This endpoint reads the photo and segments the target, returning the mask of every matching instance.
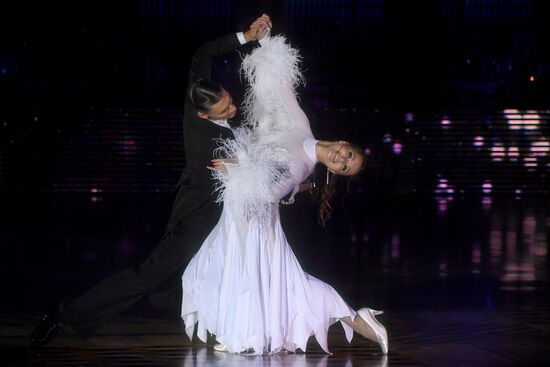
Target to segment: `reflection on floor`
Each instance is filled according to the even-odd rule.
[[[3,293],[0,311],[0,360],[6,366],[218,366],[460,366],[517,366],[544,365],[550,358],[550,317],[548,236],[550,227],[549,202],[543,198],[474,198],[464,199],[430,198],[375,200],[357,196],[346,201],[345,210],[338,209],[333,220],[325,230],[317,227],[313,205],[302,199],[294,206],[282,208],[282,216],[288,239],[306,271],[334,286],[353,307],[367,306],[386,311],[379,319],[389,328],[390,354],[386,357],[380,355],[378,346],[357,336],[348,345],[340,325],[331,326],[329,343],[333,355],[325,355],[312,338],[305,353],[252,357],[219,353],[212,350],[213,336],[206,345],[185,336],[182,322],[172,315],[170,319],[144,301],[117,318],[87,342],[80,341],[69,328],[42,351],[30,351],[26,346],[28,333],[37,322],[41,312],[57,300],[75,295],[116,270],[134,264],[147,254],[160,236],[171,204],[169,196],[124,195],[95,197],[53,195],[29,196],[0,196],[0,240],[4,253],[0,260],[1,282]]]

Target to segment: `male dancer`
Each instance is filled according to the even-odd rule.
[[[189,85],[186,97],[183,124],[185,151],[187,164],[177,184],[177,194],[166,229],[161,241],[145,261],[135,267],[127,269],[105,279],[83,294],[60,308],[57,312],[44,315],[41,321],[31,334],[29,342],[31,347],[39,348],[47,344],[66,325],[72,327],[81,338],[88,339],[103,325],[136,302],[143,296],[151,293],[173,278],[177,278],[177,285],[181,287],[181,274],[192,257],[220,217],[222,208],[214,202],[213,191],[213,181],[209,167],[216,147],[215,138],[229,138],[233,136],[227,121],[235,116],[237,110],[229,93],[216,83],[210,80],[213,60],[217,57],[228,53],[251,41],[261,40],[268,33],[272,25],[268,15],[264,14],[253,22],[248,31],[228,35],[206,43],[195,52],[190,64]]]

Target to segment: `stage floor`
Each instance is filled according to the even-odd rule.
[[[185,335],[181,321],[154,308],[144,301],[119,316],[88,341],[81,341],[69,328],[42,350],[32,351],[27,346],[28,335],[39,319],[41,313],[59,299],[76,295],[114,271],[136,263],[153,247],[160,236],[171,204],[169,195],[96,195],[0,195],[0,241],[4,253],[0,262],[2,297],[0,312],[0,365],[5,366],[492,366],[542,366],[550,362],[550,309],[548,240],[550,232],[550,203],[547,198],[461,198],[370,199],[356,196],[346,207],[348,216],[340,209],[326,231],[317,228],[312,205],[301,199],[294,207],[282,207],[282,216],[287,236],[305,271],[329,283],[355,308],[366,306],[386,311],[379,319],[388,328],[390,351],[389,356],[382,356],[377,345],[356,335],[349,345],[339,324],[330,328],[329,346],[333,355],[326,355],[311,337],[306,352],[252,357],[213,352],[213,337],[205,345],[197,339],[190,341]]]

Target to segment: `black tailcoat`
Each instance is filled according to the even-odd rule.
[[[221,212],[221,205],[214,202],[212,173],[205,167],[210,164],[216,144],[214,139],[232,137],[231,130],[219,126],[210,121],[198,117],[196,110],[192,107],[187,93],[183,123],[185,151],[187,164],[178,182],[176,197],[164,236],[151,254],[141,263],[135,267],[124,270],[105,279],[89,290],[70,302],[60,314],[60,320],[65,324],[71,326],[83,339],[93,335],[97,329],[144,296],[156,292],[168,284],[167,289],[175,292],[171,302],[181,307],[181,276],[190,259],[200,246],[219,219]],[[198,49],[192,59],[190,68],[189,85],[199,78],[210,78],[214,59],[238,48],[240,44],[235,34],[230,34],[207,43]]]

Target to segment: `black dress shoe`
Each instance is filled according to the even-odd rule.
[[[40,348],[50,342],[64,327],[55,314],[48,314],[43,315],[41,321],[36,327],[31,334],[29,338],[29,344],[31,348],[36,349]]]

